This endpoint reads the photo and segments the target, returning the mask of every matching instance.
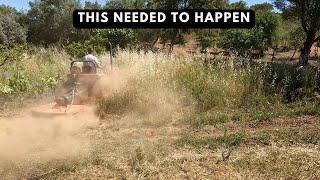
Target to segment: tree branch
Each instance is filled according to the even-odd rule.
[[[320,35],[316,38],[315,38],[314,42],[316,42],[320,41]]]
[[[310,29],[307,28],[306,15],[306,9],[305,4],[301,4],[300,7],[301,5],[301,13],[302,11],[300,18],[301,16],[301,23],[304,30],[306,32]]]

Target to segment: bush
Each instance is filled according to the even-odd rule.
[[[58,49],[54,48],[42,49],[44,48],[30,48],[26,46],[19,46],[14,48],[10,48],[8,52],[0,53],[0,56],[8,57],[11,58],[5,62],[1,68],[3,73],[0,77],[0,94],[13,94],[17,93],[25,95],[38,95],[47,92],[63,81],[63,77],[66,75],[69,70],[69,57],[63,52]],[[26,54],[22,57],[20,53],[19,55],[20,50],[25,52],[29,50],[36,52],[34,55]]]
[[[24,28],[12,18],[12,17],[0,14],[0,45],[4,45],[6,47],[12,47],[17,44],[22,43],[24,43],[26,40],[26,29]]]
[[[27,50],[27,46],[25,45],[16,45],[10,48],[0,44],[0,68],[5,68],[7,67],[6,64],[11,64],[18,61],[21,61],[23,53]]]
[[[112,44],[113,50],[114,55],[120,47],[120,49],[130,48],[134,47],[136,44],[136,35],[132,30],[120,29],[109,29],[107,30],[97,30],[95,33],[90,39],[83,42],[74,42],[68,45],[67,47],[67,51],[70,56],[79,58],[84,56],[89,50],[91,48],[94,46],[96,47],[96,52],[99,54],[104,53],[107,49],[109,52],[110,48],[109,42]]]
[[[30,89],[30,85],[29,81],[26,77],[25,74],[19,71],[18,72],[14,72],[16,73],[9,79],[9,83],[8,84],[11,89],[15,92],[26,92]]]
[[[105,48],[104,46],[96,45],[91,42],[91,41],[88,40],[83,43],[78,42],[74,42],[69,45],[68,45],[66,50],[69,55],[75,58],[81,58],[87,54],[90,50],[91,49],[95,46],[95,49],[98,54],[102,54],[100,53],[104,52]]]
[[[318,94],[320,89],[319,73],[319,68],[315,67],[300,67],[296,65],[283,64],[275,63],[269,63],[260,74],[263,74],[264,90],[267,95],[272,95],[279,94],[282,96],[282,100],[286,102],[292,102],[297,100],[301,100],[307,98],[311,98]]]
[[[225,32],[223,37],[218,43],[222,48],[229,49],[241,55],[252,55],[252,51],[256,50],[261,52],[261,55],[263,55],[263,52],[273,45],[276,41],[278,37],[278,27],[280,23],[280,18],[277,14],[270,12],[257,12],[256,27],[252,29],[248,30],[239,29],[235,30],[229,30]]]

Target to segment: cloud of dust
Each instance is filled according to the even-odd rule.
[[[143,115],[152,120],[164,119],[168,116],[170,116],[181,107],[181,98],[184,97],[184,94],[175,90],[166,83],[164,79],[165,79],[169,70],[167,67],[175,65],[168,63],[165,54],[148,53],[147,54],[127,51],[121,51],[117,56],[117,61],[119,61],[120,67],[114,67],[110,74],[102,78],[98,85],[101,93],[102,91],[102,97],[107,98],[115,93],[125,92],[131,90],[137,92],[134,106],[129,113],[130,115],[134,114]],[[124,100],[120,98],[119,101]]]
[[[5,119],[0,119],[0,161],[26,159],[34,158],[41,160],[47,160],[74,155],[85,152],[90,141],[84,137],[86,136],[80,134],[81,130],[85,127],[97,125],[98,119],[93,115],[92,108],[88,108],[86,112],[73,116],[50,118],[33,117],[29,112],[22,113],[22,116]]]

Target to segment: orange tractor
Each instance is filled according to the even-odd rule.
[[[36,116],[42,116],[49,117],[56,116],[73,115],[83,111],[85,107],[94,97],[94,96],[99,89],[99,82],[102,78],[102,77],[116,73],[117,68],[112,68],[112,51],[110,51],[110,55],[111,65],[109,68],[100,68],[97,64],[92,61],[76,60],[71,62],[70,69],[70,73],[67,77],[67,80],[62,87],[58,88],[55,92],[55,103],[40,106],[31,110],[32,114]]]

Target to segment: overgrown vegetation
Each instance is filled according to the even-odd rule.
[[[170,91],[179,92],[182,98],[178,98],[182,107],[179,123],[186,125],[187,127],[178,138],[173,141],[174,146],[181,151],[195,149],[202,153],[209,151],[218,152],[219,156],[214,160],[216,164],[225,163],[236,168],[248,165],[250,170],[253,156],[238,157],[238,153],[256,148],[275,146],[312,146],[320,142],[320,138],[314,125],[318,123],[317,119],[320,107],[318,103],[318,70],[315,66],[302,68],[294,65],[285,65],[274,63],[248,63],[239,58],[225,60],[221,56],[221,61],[217,60],[211,63],[197,60],[185,60],[181,61],[177,59],[170,62],[155,59],[147,64],[142,63],[145,67],[149,67],[148,72],[135,74],[136,81],[129,80],[137,85],[130,84],[126,87],[133,88],[137,93],[143,89],[144,94],[133,93],[125,88],[114,91],[108,96],[100,97],[98,101],[98,109],[102,118],[116,114],[124,117],[129,112],[141,112],[133,110],[145,95],[153,91],[154,81],[156,80],[158,88],[167,87]],[[147,161],[145,155],[141,149],[137,149],[129,163],[138,177],[150,177],[151,169],[146,167]],[[258,164],[254,169],[257,176],[265,177],[272,170],[260,171],[265,165],[269,166],[269,161],[264,164]],[[122,64],[133,63],[135,55],[125,56],[120,54]],[[295,174],[288,170],[285,175],[273,174],[267,177],[300,177],[300,174]],[[144,99],[143,104],[147,107],[151,106],[150,99]],[[274,162],[277,166],[284,168],[288,166]],[[248,164],[241,164],[247,162],[244,157],[250,157]],[[293,169],[298,166],[290,161]],[[150,59],[140,55],[140,59]],[[136,82],[143,82],[142,85]],[[158,94],[157,98],[162,98]],[[313,171],[315,167],[310,167]],[[288,162],[285,160],[280,163]]]
[[[69,71],[69,56],[65,53],[56,48],[51,48],[47,49],[41,48],[31,48],[27,49],[28,54],[20,54],[21,52],[25,52],[27,48],[17,46],[17,47],[8,51],[3,53],[3,58],[7,61],[4,65],[0,67],[0,71],[2,72],[0,76],[0,97],[3,102],[2,106],[13,101],[21,100],[22,101],[26,98],[35,98],[40,96],[43,94],[49,94],[53,93],[55,88],[61,84],[65,80],[67,72]]]
[[[92,147],[89,151],[82,154],[37,162],[27,156],[25,161],[7,161],[0,159],[0,175],[5,178],[18,179],[28,178],[33,179],[78,179],[92,177],[107,179],[113,178],[120,179],[156,179],[191,178],[198,179],[202,177],[228,179],[248,178],[275,179],[319,179],[319,152],[317,146],[320,142],[319,129],[320,99],[320,78],[318,66],[303,66],[277,61],[259,61],[255,58],[264,58],[268,50],[273,49],[273,60],[276,52],[295,52],[289,60],[294,60],[294,54],[301,48],[301,57],[304,65],[310,54],[309,50],[319,39],[319,30],[318,1],[307,2],[278,0],[273,2],[280,11],[275,12],[272,4],[265,3],[252,6],[257,16],[257,26],[252,29],[233,30],[129,29],[88,30],[77,30],[72,27],[70,15],[73,9],[129,8],[152,9],[206,9],[215,8],[244,9],[249,8],[243,0],[234,4],[224,0],[214,1],[195,0],[109,1],[105,4],[87,2],[83,4],[75,0],[61,1],[40,0],[31,2],[29,11],[21,12],[6,6],[0,6],[0,100],[4,106],[11,101],[31,99],[52,92],[64,79],[69,70],[70,58],[82,58],[93,45],[97,53],[104,59],[104,54],[109,50],[109,43],[113,44],[115,61],[121,71],[117,74],[108,75],[102,85],[103,91],[97,94],[95,101],[97,115],[101,120],[99,126],[81,129],[80,135],[89,139]],[[182,57],[173,55],[174,49],[178,45],[191,53]],[[191,49],[187,43],[194,43]],[[302,15],[300,9],[305,9]],[[61,127],[57,124],[54,129]]]

